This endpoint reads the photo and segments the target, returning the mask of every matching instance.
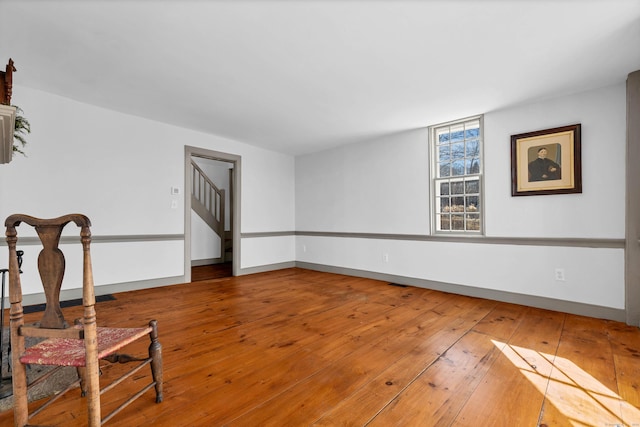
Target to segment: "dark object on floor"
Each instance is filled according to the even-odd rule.
[[[7,269],[0,269],[0,272],[2,276],[1,285],[0,308],[0,399],[4,398],[12,394],[11,378],[9,374],[4,375],[1,368],[5,364],[5,360],[3,359],[4,349],[4,342],[5,330],[4,326],[5,302],[5,282],[6,274],[10,271]],[[21,250],[17,250],[16,253],[18,265],[18,271],[20,275],[22,272],[21,267],[22,265],[24,252]],[[6,333],[10,333],[7,329]]]
[[[390,286],[400,287],[405,288],[409,286],[407,285],[393,283],[389,283]]]
[[[7,241],[9,252],[9,286],[11,298],[11,351],[15,426],[26,426],[30,418],[48,406],[63,394],[79,384],[87,406],[87,424],[91,427],[102,425],[147,391],[155,387],[156,402],[161,402],[163,397],[161,345],[158,340],[157,322],[152,319],[146,327],[134,328],[120,328],[96,327],[95,297],[90,252],[91,235],[89,218],[80,214],[71,214],[51,219],[40,219],[26,215],[18,214],[9,216],[5,221]],[[47,302],[40,322],[28,325],[23,322],[22,291],[16,248],[18,240],[17,227],[23,223],[34,227],[43,246],[38,258],[38,267]],[[65,257],[58,244],[65,226],[72,222],[80,229],[80,240],[82,245],[83,297],[84,316],[72,325],[67,324],[61,309],[59,298],[65,270]],[[26,369],[38,365],[76,368],[80,379],[29,413],[28,391],[34,384],[28,384]],[[100,361],[113,356],[117,360],[131,360],[135,362],[136,358],[115,356],[124,346],[148,336],[151,342],[148,353],[137,365],[101,389],[100,384]],[[151,367],[151,381],[106,416],[102,417],[100,395],[139,371],[145,364]],[[25,342],[26,338],[45,338],[34,345],[26,347]],[[50,376],[44,374],[38,380],[46,382]]]
[[[24,314],[40,312],[45,310],[46,304],[37,304],[23,307]],[[82,298],[72,300],[60,301],[60,307],[64,308],[82,305]],[[111,301],[116,299],[113,295],[109,294],[105,295],[100,295],[95,297],[96,304],[98,302]]]

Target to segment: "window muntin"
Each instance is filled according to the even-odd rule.
[[[431,150],[433,162],[432,174],[433,192],[432,204],[433,230],[437,233],[460,233],[479,234],[483,232],[482,221],[482,162],[481,158],[482,146],[482,117],[475,117],[469,119],[431,127]]]

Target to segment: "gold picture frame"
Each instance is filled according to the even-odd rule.
[[[578,193],[582,193],[581,160],[581,124],[576,124],[567,126],[525,133],[511,136],[512,182],[512,196],[542,195]]]

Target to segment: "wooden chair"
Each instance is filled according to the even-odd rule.
[[[11,336],[14,404],[14,426],[26,426],[30,418],[41,411],[67,391],[80,384],[82,396],[86,396],[88,408],[88,426],[100,426],[129,404],[154,386],[157,404],[163,400],[161,346],[158,340],[156,320],[152,320],[148,326],[140,328],[104,328],[96,326],[95,299],[90,252],[90,220],[82,214],[72,214],[53,219],[41,219],[18,214],[9,216],[5,223],[9,254],[10,323]],[[38,266],[46,298],[46,307],[41,321],[33,325],[26,325],[23,318],[22,293],[16,246],[18,240],[16,229],[22,222],[35,228],[43,246],[38,258]],[[83,249],[83,318],[70,327],[67,323],[61,310],[59,299],[65,266],[65,257],[58,247],[63,228],[72,221],[81,229],[80,238]],[[79,380],[29,414],[28,407],[27,382],[25,365],[41,365],[72,366],[78,368]],[[100,394],[110,389],[147,364],[151,367],[152,381],[105,417],[101,419]],[[99,382],[100,370],[99,363],[101,359],[113,362],[137,361],[136,366],[101,390]],[[149,356],[139,359],[115,352],[124,346],[148,335],[150,337]],[[40,337],[45,339],[29,348],[25,348],[25,337]]]

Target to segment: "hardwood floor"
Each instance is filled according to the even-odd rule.
[[[155,405],[152,390],[107,423],[111,426],[450,426],[640,426],[640,330],[624,324],[416,288],[392,286],[379,281],[298,269],[287,270],[116,294],[116,300],[97,303],[98,325],[135,326],[157,317],[163,346],[165,401]],[[84,401],[73,391],[31,422],[63,426],[85,425]],[[112,390],[103,396],[103,413],[118,396]],[[0,425],[10,425],[12,412],[0,413]],[[66,318],[73,319],[82,308],[76,306],[65,310]],[[108,377],[115,368],[103,368],[103,377]]]
[[[191,268],[191,279],[193,282],[207,280],[223,278],[230,277],[233,275],[232,270],[232,262],[226,262],[228,263],[215,264],[200,266],[195,266]]]

